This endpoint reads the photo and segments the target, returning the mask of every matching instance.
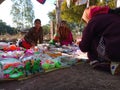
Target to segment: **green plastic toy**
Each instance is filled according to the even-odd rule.
[[[21,71],[17,71],[19,70],[16,68],[11,72],[9,77],[13,79],[19,78],[20,77],[24,75],[25,74]]]
[[[55,63],[49,65],[49,69],[55,68]]]
[[[57,61],[55,63],[55,67],[57,68],[61,68],[61,63]]]
[[[45,63],[43,65],[42,63],[42,67],[44,70],[48,70],[50,65],[51,64]]]
[[[7,68],[9,69],[3,70],[4,75],[5,74],[10,74],[14,69],[11,67]]]
[[[26,63],[25,66],[25,72],[26,76],[31,75],[32,71],[32,65],[31,61],[30,61]]]
[[[55,45],[55,44],[54,40],[50,40],[49,43],[50,44]]]
[[[35,73],[40,71],[40,60],[35,60],[33,65],[32,68],[32,73]]]

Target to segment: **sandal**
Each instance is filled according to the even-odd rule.
[[[93,68],[99,70],[103,71],[107,71],[110,72],[110,63],[104,62],[100,63],[100,62],[96,60],[91,62],[90,61],[90,66],[91,64]]]
[[[94,69],[99,63],[99,61],[95,60],[94,61],[90,61],[89,65],[90,64]]]

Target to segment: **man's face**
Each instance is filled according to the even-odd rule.
[[[40,28],[41,26],[41,22],[37,21],[36,20],[35,25],[36,28]]]

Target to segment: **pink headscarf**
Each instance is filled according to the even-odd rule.
[[[90,19],[96,15],[101,14],[107,14],[110,8],[107,6],[90,6],[90,7],[85,9],[82,17],[83,20],[88,23]]]
[[[96,15],[99,14],[107,14],[109,10],[109,7],[107,6],[101,7],[103,6],[98,6],[91,8],[89,16],[91,17],[89,18],[91,18]]]

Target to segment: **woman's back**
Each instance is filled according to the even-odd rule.
[[[119,62],[120,58],[120,17],[119,15],[111,14],[100,14],[102,15],[98,15],[92,18],[92,21],[91,19],[90,23],[93,22],[96,24],[94,25],[92,30],[94,31],[90,31],[94,33],[93,40],[96,39],[101,39],[99,38],[103,36],[104,41],[105,45],[106,54],[107,54],[109,58],[116,61],[117,59]],[[97,44],[99,43],[97,42],[96,42]]]

